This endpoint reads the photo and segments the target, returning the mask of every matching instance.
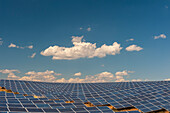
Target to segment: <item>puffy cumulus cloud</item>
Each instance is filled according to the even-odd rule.
[[[91,28],[89,27],[88,26],[87,31],[91,31]]]
[[[114,75],[112,73],[108,72],[104,72],[94,75],[87,75],[84,79],[76,78],[71,78],[67,80],[65,78],[57,79],[56,82],[60,82],[73,83],[88,83],[103,82],[113,82],[115,79]]]
[[[83,79],[76,77],[78,78],[71,78],[67,80],[65,78],[57,79],[56,82],[71,83],[90,83],[105,82],[130,82],[145,81],[149,81],[146,79],[147,80],[138,79],[126,80],[123,75],[114,76],[112,73],[108,72],[104,72],[94,75],[88,75]]]
[[[84,36],[79,37],[77,36],[72,36],[72,40],[73,44],[80,43],[81,43],[81,39],[82,40]]]
[[[64,78],[62,78],[60,79],[55,80],[55,82],[67,83],[69,81]]]
[[[16,77],[15,73],[20,73],[20,71],[19,70],[15,70],[3,69],[4,70],[0,70],[0,73],[7,74],[8,74],[7,80],[8,79],[15,80],[21,78],[17,76]]]
[[[134,73],[134,71],[129,71],[125,70],[123,71],[119,71],[115,73],[116,76],[120,76],[127,75],[130,73]]]
[[[4,44],[3,43],[2,38],[0,38],[0,45]]]
[[[7,80],[8,79],[21,80],[32,81],[49,82],[54,82],[71,83],[89,83],[106,82],[128,82],[133,81],[131,82],[142,81],[148,81],[147,79],[145,80],[137,79],[127,80],[123,77],[129,73],[135,72],[133,71],[128,71],[116,72],[115,77],[112,73],[105,71],[107,72],[103,72],[93,75],[86,75],[85,78],[78,78],[80,77],[75,78],[71,78],[67,79],[63,78],[58,79],[57,75],[58,76],[63,74],[59,73],[55,73],[54,71],[45,70],[47,71],[41,72],[30,71],[24,74],[28,76],[26,76],[20,77],[14,74],[21,72],[18,70],[13,70],[3,69],[5,70],[0,70],[0,73],[7,74],[8,74]],[[79,73],[75,73],[76,75],[80,75],[80,71]],[[166,80],[170,80],[170,79],[166,79]]]
[[[121,72],[121,71],[115,73],[116,76],[119,76],[128,75],[128,74],[127,70],[125,70]]]
[[[93,76],[88,76],[86,77],[87,81],[88,79],[93,82],[97,81],[100,82],[107,82],[114,81],[115,78],[113,74],[109,72],[103,72],[98,74],[97,74]]]
[[[124,70],[123,71],[119,71],[115,73],[116,77],[116,81],[114,82],[126,82],[130,80],[125,80],[123,76],[129,75],[129,73],[134,73],[134,71],[130,71]]]
[[[54,81],[58,78],[54,75],[59,75],[53,71],[46,70],[45,72],[40,72],[30,71],[24,74],[27,75],[31,75],[29,76],[24,76],[19,79],[20,80],[36,81],[51,82],[56,82]]]
[[[1,73],[6,74],[15,72],[20,73],[20,71],[19,70],[15,70],[3,69],[4,70],[0,70]]]
[[[165,34],[161,34],[157,36],[154,36],[154,39],[159,39],[160,38],[165,39],[166,37],[166,35]]]
[[[133,79],[129,81],[134,82],[146,81],[150,81],[147,79]]]
[[[75,73],[74,76],[81,76],[82,75],[81,72],[77,72],[79,73]]]
[[[20,77],[15,75],[14,73],[11,73],[9,74],[7,79],[13,80],[17,80],[21,78]]]
[[[57,79],[56,75],[57,76],[63,75],[60,73],[56,73],[53,71],[45,70],[47,71],[41,72],[30,71],[24,74],[29,76],[26,76],[20,77],[14,74],[19,73],[21,72],[19,70],[15,70],[3,69],[5,70],[0,70],[0,73],[7,74],[8,74],[8,75],[7,79],[14,80],[19,80],[34,81],[49,82],[55,82]]]
[[[166,81],[170,81],[170,78],[166,79],[164,80]]]
[[[134,39],[133,38],[125,40],[128,42],[129,41],[134,41]]]
[[[54,82],[67,83],[85,83],[85,79],[75,78],[71,78],[67,80],[64,78],[60,78],[62,79],[58,79]]]
[[[18,48],[23,49],[27,48],[32,49],[33,47],[33,45],[28,46],[24,47],[21,47],[16,45],[12,43],[7,47],[12,48]]]
[[[139,46],[135,45],[131,45],[127,47],[126,46],[126,51],[141,51],[143,48]]]
[[[98,48],[96,47],[96,43],[93,44],[89,42],[83,42],[81,41],[83,37],[84,36],[79,37],[75,36],[72,36],[72,42],[74,46],[69,48],[65,47],[53,46],[51,46],[43,51],[41,51],[41,55],[46,56],[52,56],[52,59],[55,60],[59,60],[63,59],[66,60],[70,60],[82,58],[92,58],[97,57],[101,58],[106,56],[107,55],[115,55],[120,53],[120,50],[123,48],[116,42],[115,42],[111,45],[108,46],[105,44]]]
[[[116,76],[116,78],[115,82],[127,82],[129,80],[125,80],[123,76]]]
[[[33,53],[30,57],[30,58],[34,58],[36,54],[37,53]]]
[[[133,82],[142,81],[142,79],[132,79],[131,81]]]
[[[114,82],[137,82],[144,81],[148,81],[148,79],[142,80],[143,79],[138,79],[126,80],[121,76],[117,76],[117,80]]]

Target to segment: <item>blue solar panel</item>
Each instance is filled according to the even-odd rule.
[[[107,113],[116,111],[120,112],[122,108],[123,109],[132,108],[137,110],[135,111],[123,111],[129,113],[138,113],[139,111],[146,112],[151,112],[163,110],[170,110],[168,109],[170,102],[170,81],[163,81],[141,82],[121,82],[117,83],[113,82],[107,83],[53,83],[37,82],[29,81],[7,80],[0,80],[0,87],[4,89],[8,89],[14,92],[10,93],[4,91],[0,91],[0,112],[3,112],[7,111],[11,112],[16,112],[20,110],[24,112],[65,112],[69,111],[70,112],[95,112],[93,113],[105,112]]]
[[[163,108],[170,112],[170,104],[166,104],[168,105],[163,105],[162,108]]]

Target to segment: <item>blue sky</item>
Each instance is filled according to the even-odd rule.
[[[99,76],[103,76],[102,80],[108,80],[108,76],[112,76],[113,81],[140,80],[162,80],[170,78],[170,44],[169,46],[170,41],[169,37],[170,33],[170,0],[99,0],[30,0],[0,0],[0,71],[0,78],[21,79],[23,76],[30,80],[36,80],[40,77],[48,76],[59,81],[71,82],[68,79],[72,78],[77,81],[90,80],[85,78],[95,77],[96,81],[102,82]],[[82,48],[77,52],[82,53],[82,56],[76,57],[75,51],[70,55],[71,59],[64,59],[68,54],[66,50],[64,53],[56,53],[60,55],[60,59],[52,59],[52,57],[57,55],[49,55],[49,51],[43,55],[40,53],[48,49],[50,47],[58,46],[59,47],[70,48],[74,47],[72,40],[75,36],[78,40],[83,36],[82,40],[79,44],[87,43],[92,44],[96,43],[96,48],[92,48],[95,50],[105,44],[107,45],[105,49],[101,49],[98,53],[106,54],[106,56],[94,55],[95,53],[91,53],[95,57],[89,58],[86,52],[91,52],[90,49],[86,51]],[[113,52],[109,47],[115,42],[119,43],[122,49],[118,48],[118,52]],[[127,50],[126,48],[132,45],[136,45],[131,50]],[[33,53],[37,54],[32,58],[30,57]],[[79,72],[78,76],[73,75]],[[111,53],[107,53],[109,49]],[[120,71],[122,73],[115,74]],[[57,52],[63,52],[58,50],[57,50]],[[111,54],[116,53],[115,55]]]

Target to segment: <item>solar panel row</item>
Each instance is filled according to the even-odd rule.
[[[57,112],[64,113],[62,112],[75,113],[80,113],[78,112],[85,113],[100,113],[104,112],[109,113],[117,112],[126,113],[134,113],[145,112],[143,113],[158,111],[162,110],[163,111],[168,112],[170,107],[170,81],[163,81],[141,82],[122,82],[114,83],[116,82],[108,83],[55,83],[37,82],[29,81],[7,80],[0,80],[0,111],[3,112]]]

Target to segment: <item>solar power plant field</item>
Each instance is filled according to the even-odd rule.
[[[33,112],[42,112],[65,113],[141,113],[170,113],[170,81],[163,81],[141,82],[127,82],[95,83],[55,83],[37,82],[29,81],[7,80],[0,80],[0,112],[3,113]]]

